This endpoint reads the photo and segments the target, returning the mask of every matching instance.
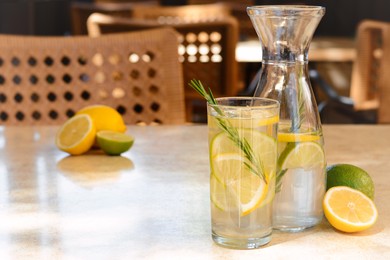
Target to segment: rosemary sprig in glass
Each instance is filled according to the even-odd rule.
[[[266,184],[267,182],[264,172],[262,163],[259,157],[255,155],[255,154],[251,146],[245,137],[241,137],[237,129],[231,125],[229,121],[218,117],[214,117],[217,121],[218,126],[227,134],[229,138],[243,153],[245,157],[250,162],[244,162],[245,166],[253,173],[259,176]],[[201,81],[193,79],[189,84],[189,86],[199,93],[208,103],[214,105],[218,105],[212,93],[210,88],[208,93],[201,82]],[[215,111],[221,116],[224,117],[224,112],[220,109],[218,107],[214,107]]]

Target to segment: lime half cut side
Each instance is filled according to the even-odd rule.
[[[132,146],[134,142],[134,138],[131,136],[123,133],[107,130],[103,130],[98,132],[96,136],[97,140],[98,143],[101,149],[106,153],[110,155],[119,155],[124,152],[130,149]]]
[[[322,146],[315,142],[304,142],[295,144],[294,148],[289,151],[285,156],[284,160],[281,164],[283,169],[305,168],[305,169],[314,167],[319,166],[323,167],[325,164],[325,155]]]

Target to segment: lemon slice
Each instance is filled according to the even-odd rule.
[[[318,141],[320,138],[320,136],[315,134],[309,134],[283,133],[278,133],[278,141],[281,142],[301,142]]]
[[[266,126],[275,124],[279,122],[279,116],[269,116],[271,117],[255,118],[249,119],[247,120],[239,118],[235,119],[236,118],[228,119],[227,119],[233,127],[239,128],[253,129],[260,126]]]
[[[247,129],[248,130],[239,130],[239,134],[241,138],[245,138],[251,146],[255,155],[261,160],[266,180],[250,171],[245,164],[249,163],[248,159],[243,154],[243,153],[225,133],[221,133],[215,136],[210,145],[210,157],[212,174],[214,179],[210,179],[214,182],[211,187],[211,199],[215,201],[216,206],[222,209],[227,209],[231,207],[238,207],[242,217],[247,215],[260,206],[266,204],[262,203],[267,197],[269,202],[273,199],[267,196],[269,188],[270,181],[275,172],[276,148],[276,140],[260,132]],[[214,183],[219,181],[219,185]]]
[[[317,143],[313,142],[304,142],[302,143],[296,143],[291,150],[289,149],[287,154],[281,154],[280,157],[284,156],[285,158],[280,158],[278,159],[283,162],[281,164],[283,169],[304,168],[311,168],[317,166],[325,166],[325,157],[323,148]]]
[[[241,139],[245,138],[250,145],[255,154],[258,156],[264,167],[265,174],[271,174],[275,171],[274,167],[275,163],[275,159],[277,155],[277,144],[275,139],[261,132],[248,129],[239,129],[238,132]],[[242,158],[244,155],[242,151],[229,137],[226,133],[223,132],[218,134],[214,137],[210,143],[210,160],[212,170],[215,162],[215,156],[229,156],[229,154],[239,154]],[[225,176],[225,174],[221,171],[225,171],[225,169],[217,170],[219,169],[214,169],[213,173],[217,179],[222,183]]]
[[[100,148],[106,153],[110,155],[119,155],[124,152],[130,149],[134,142],[134,138],[132,136],[122,133],[113,131],[105,130],[103,131],[99,131],[96,136],[97,142]]]
[[[92,120],[90,116],[84,114],[80,115],[77,115],[71,118],[67,121],[64,124],[58,131],[56,137],[56,145],[59,149],[69,153],[73,155],[78,155],[84,153],[89,150],[92,146],[94,142],[95,138],[96,130]]]
[[[215,175],[211,174],[210,177],[210,199],[213,204],[219,209],[223,211],[226,211],[228,207],[227,203],[228,199],[227,195],[228,195],[225,185],[218,181],[215,177]]]
[[[213,172],[218,172],[219,176],[223,178],[223,182],[218,181],[216,178],[213,182],[214,187],[211,187],[211,196],[219,208],[226,209],[228,205],[238,205],[242,216],[245,216],[257,208],[267,195],[268,186],[260,176],[256,175],[248,170],[244,163],[248,160],[239,154],[222,154],[216,156],[214,159],[214,168]]]
[[[326,192],[323,202],[323,206],[325,215],[330,224],[337,229],[344,232],[355,232],[362,231],[369,228],[376,222],[378,215],[376,207],[372,200],[360,191],[344,186],[338,186],[330,189]]]

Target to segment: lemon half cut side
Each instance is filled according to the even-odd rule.
[[[73,155],[78,155],[87,152],[92,146],[95,140],[96,130],[95,126],[90,116],[89,115],[81,114],[73,117],[64,123],[58,131],[56,137],[56,146],[61,150]]]
[[[323,202],[323,206],[325,215],[330,224],[335,228],[341,231],[351,233],[365,230],[372,226],[376,221],[378,216],[378,212],[373,201],[363,193],[357,190],[344,186],[337,186],[328,190],[325,195]]]

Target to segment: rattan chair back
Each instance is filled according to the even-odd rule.
[[[238,39],[238,27],[236,19],[228,16],[217,20],[204,22],[194,22],[178,23],[170,25],[181,34],[179,48],[178,47],[179,58],[183,65],[184,82],[186,99],[187,120],[195,122],[193,110],[198,102],[202,100],[197,93],[188,86],[189,81],[193,79],[200,79],[204,85],[211,88],[215,96],[226,96],[237,95],[238,91],[238,66],[235,57],[235,50]],[[159,27],[164,26],[155,20],[129,19],[98,14],[92,14],[88,20],[88,30],[90,36],[98,36],[107,33],[136,30],[154,27]],[[205,109],[200,109],[201,114],[205,115]],[[203,101],[200,105],[206,107]]]
[[[88,34],[86,25],[88,17],[93,13],[97,12],[121,17],[131,17],[134,6],[141,5],[145,5],[149,6],[154,5],[158,5],[158,1],[154,1],[146,0],[148,1],[126,2],[76,2],[70,2],[71,29],[72,35],[86,35]]]
[[[390,122],[390,75],[388,72],[390,69],[390,23],[370,20],[364,20],[359,24],[357,32],[357,58],[353,65],[351,83],[350,95],[354,102],[354,108],[357,110],[378,109],[377,119],[378,123]]]
[[[178,60],[177,45],[178,33],[168,27],[150,30],[128,33],[107,35],[97,38],[93,38],[86,36],[64,37],[40,37],[0,35],[0,124],[11,125],[50,125],[61,124],[78,110],[88,105],[99,104],[111,106],[123,115],[126,124],[146,123],[179,124],[185,122],[185,116],[182,67]]]
[[[157,20],[160,24],[174,24],[186,22],[200,22],[211,21],[225,17],[230,15],[230,10],[227,5],[220,3],[216,3],[214,4],[196,5],[174,6],[152,6],[148,7],[139,5],[135,7],[132,12],[132,18],[143,19]]]

